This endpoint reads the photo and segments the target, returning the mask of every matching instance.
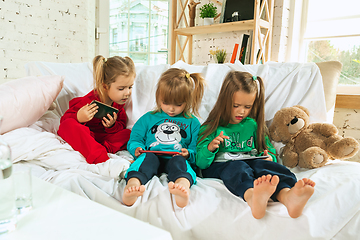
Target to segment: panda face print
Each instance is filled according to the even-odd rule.
[[[165,122],[167,123],[161,123],[163,124],[153,126],[152,131],[152,133],[155,133],[155,137],[157,141],[161,144],[172,144],[179,143],[183,137],[186,137],[186,132],[177,125],[173,123],[169,122]]]

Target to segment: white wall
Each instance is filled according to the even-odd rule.
[[[91,61],[95,55],[95,0],[7,0],[1,0],[0,6],[0,84],[7,81],[25,76],[24,64],[30,61],[69,62],[80,62]]]

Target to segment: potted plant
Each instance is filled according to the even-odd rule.
[[[208,4],[204,4],[201,8],[200,6],[200,17],[204,19],[204,25],[209,25],[214,23],[214,18],[217,14],[217,7],[212,3],[206,3]]]
[[[218,49],[218,48],[215,50],[210,50],[210,54],[211,54],[216,63],[220,64],[224,63],[226,58],[227,54],[225,49]]]

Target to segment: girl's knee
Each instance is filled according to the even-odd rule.
[[[65,120],[61,122],[60,127],[67,127],[76,125],[80,124],[79,122],[72,118],[69,118],[65,119]]]
[[[76,131],[80,128],[78,127],[83,127],[83,125],[81,124],[76,120],[72,118],[67,118],[69,119],[66,119],[60,123],[58,133],[60,132],[61,133],[64,131]]]
[[[177,155],[168,160],[168,164],[167,165],[169,169],[177,169],[183,171],[187,171],[188,167],[186,163],[186,159],[182,156],[181,155]]]

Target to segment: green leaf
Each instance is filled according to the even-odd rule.
[[[217,14],[217,7],[212,3],[207,3],[209,4],[204,4],[200,9],[200,17],[203,18],[214,18]]]

